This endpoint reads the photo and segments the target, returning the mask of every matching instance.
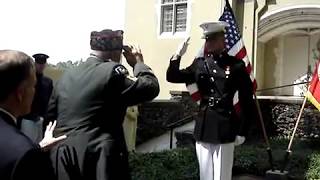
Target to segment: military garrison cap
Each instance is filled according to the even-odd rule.
[[[107,51],[118,50],[122,50],[123,46],[123,31],[121,30],[115,30],[115,31],[108,29],[106,29],[99,32],[95,31],[91,32],[90,41],[90,45],[92,50]]]
[[[35,53],[32,57],[34,58],[36,63],[40,64],[44,64],[48,61],[46,60],[50,57],[48,55],[40,53],[36,54]]]
[[[203,23],[199,26],[203,29],[203,34],[202,38],[207,38],[207,37],[217,33],[224,32],[225,32],[225,27],[229,26],[229,24],[225,22],[221,21],[216,21],[218,22],[209,22]]]

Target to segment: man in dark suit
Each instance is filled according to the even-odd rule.
[[[36,78],[37,82],[35,88],[35,93],[34,98],[32,104],[31,112],[22,118],[21,127],[21,131],[25,133],[32,140],[37,143],[42,139],[45,128],[49,124],[46,120],[45,116],[47,112],[48,103],[52,92],[53,86],[52,80],[44,75],[43,72],[46,66],[47,60],[49,57],[48,55],[40,53],[32,55],[35,62],[36,72]]]
[[[187,42],[182,44],[175,55],[171,58],[167,73],[167,81],[175,83],[183,83],[190,84],[195,83],[198,87],[201,98],[200,106],[198,116],[195,123],[194,136],[196,140],[196,150],[199,163],[200,175],[200,180],[231,180],[232,172],[234,146],[242,144],[245,139],[250,121],[254,118],[254,112],[255,108],[253,98],[253,86],[244,64],[243,61],[227,54],[224,49],[225,45],[225,39],[224,34],[226,23],[222,22],[212,22],[210,23],[204,23],[199,27],[203,28],[203,33],[205,40],[205,47],[207,55],[203,57],[196,58],[190,66],[185,69],[179,69],[180,62],[182,54],[186,51]],[[241,112],[237,114],[233,105],[233,98],[238,92]]]
[[[1,86],[0,91],[0,168],[0,180],[20,180],[24,179],[41,180],[45,179],[50,180],[55,178],[49,157],[44,151],[52,145],[65,137],[53,138],[52,133],[55,125],[48,127],[45,139],[41,141],[39,145],[34,143],[17,128],[17,117],[29,113],[34,94],[34,87],[36,83],[35,69],[32,58],[24,53],[19,51],[7,50],[0,50],[0,82]]]
[[[159,92],[159,85],[157,79],[150,68],[143,63],[143,57],[140,50],[133,47],[123,46],[123,31],[104,30],[99,32],[92,32],[90,44],[93,51],[87,61],[78,67],[66,72],[58,82],[54,89],[49,104],[48,119],[57,119],[57,127],[56,134],[66,133],[69,138],[53,151],[52,158],[57,169],[59,180],[69,179],[70,171],[77,170],[76,168],[70,169],[64,167],[64,159],[71,157],[78,160],[80,174],[84,179],[97,180],[126,180],[130,179],[130,175],[128,167],[128,155],[122,125],[127,107],[136,104],[151,100],[157,96]],[[124,49],[124,55],[128,63],[133,69],[135,77],[130,78],[127,69],[119,63]],[[62,152],[67,147],[75,148],[75,151],[69,151],[70,154]]]

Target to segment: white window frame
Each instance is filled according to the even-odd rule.
[[[190,30],[191,11],[191,0],[187,0],[182,2],[175,2],[175,0],[171,3],[162,4],[162,0],[158,0],[158,3],[156,8],[158,13],[158,24],[157,26],[158,38],[162,39],[173,38],[184,38],[189,34]],[[187,13],[186,30],[183,32],[175,32],[175,28],[176,24],[175,20],[176,12],[176,5],[187,4]],[[173,7],[173,15],[172,32],[162,32],[162,6],[172,5]]]

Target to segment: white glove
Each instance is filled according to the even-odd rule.
[[[189,45],[188,41],[190,40],[190,37],[189,37],[185,39],[178,47],[175,53],[175,55],[182,56],[184,55],[187,49],[188,44]]]
[[[234,141],[236,147],[237,146],[238,146],[244,143],[245,141],[245,137],[243,136],[239,136],[237,135],[235,139],[235,143]]]
[[[53,138],[53,132],[56,126],[56,121],[52,122],[54,123],[51,122],[47,125],[46,130],[44,136],[44,137],[39,144],[41,148],[43,151],[47,151],[49,150],[55,145],[61,141],[67,138],[66,134],[55,138],[54,136]]]

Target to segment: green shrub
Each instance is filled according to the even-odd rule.
[[[198,180],[198,162],[196,156],[195,150],[191,148],[186,148],[184,149],[177,149],[155,153],[148,153],[144,154],[134,153],[130,154],[129,161],[133,180]],[[302,179],[313,180],[320,179],[320,143],[316,141],[295,140],[292,147],[293,151],[290,156],[290,160],[286,169],[289,171],[290,179]],[[258,143],[248,143],[236,148],[235,153],[233,173],[234,175],[243,174],[251,174],[260,176],[264,176],[266,171],[271,168],[268,162],[268,157],[264,143],[260,142]],[[282,165],[286,147],[287,149],[288,140],[284,139],[273,139],[271,142],[276,169],[280,169]]]
[[[198,166],[195,151],[191,149],[176,149],[171,151],[165,151],[158,153],[152,153],[140,154],[132,153],[129,158],[129,163],[131,167],[132,179],[135,180],[192,180],[196,180],[198,176]]]
[[[262,143],[252,143],[236,148],[235,152],[235,156],[234,169],[240,169],[235,173],[248,173],[257,175],[264,176],[267,170],[271,169],[270,165],[268,161],[268,156],[265,145]],[[289,179],[317,179],[313,176],[307,176],[310,170],[314,170],[314,168],[309,165],[310,159],[320,148],[319,144],[315,141],[305,140],[295,140],[292,146],[292,152],[289,157],[289,161],[285,170],[289,171]],[[286,153],[286,149],[288,144],[288,139],[272,139],[271,142],[272,151],[275,169],[280,170],[282,169],[284,161],[284,157]]]
[[[313,154],[310,157],[308,169],[306,175],[306,179],[314,180],[319,179],[320,179],[320,153],[318,152]]]

